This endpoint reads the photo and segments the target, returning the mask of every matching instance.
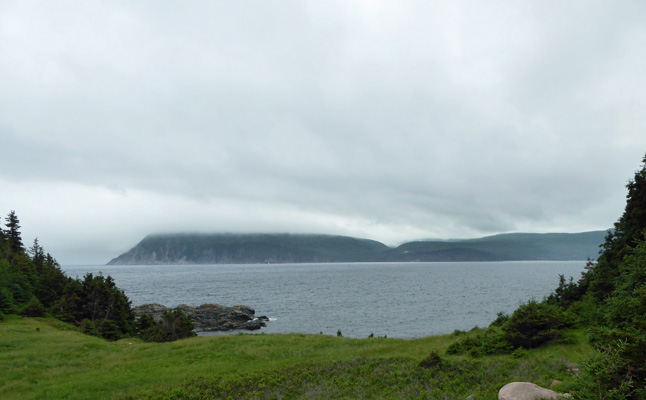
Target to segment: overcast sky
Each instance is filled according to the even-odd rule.
[[[421,238],[468,238],[506,232],[577,232],[610,228],[623,212],[627,182],[637,170],[646,151],[646,15],[645,1],[390,1],[368,0],[299,1],[19,1],[0,1],[0,214],[16,210],[27,247],[35,238],[63,264],[104,263],[129,249],[149,233],[183,231],[329,233],[376,239],[390,245]]]

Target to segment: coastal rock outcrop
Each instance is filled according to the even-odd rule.
[[[159,304],[146,304],[132,308],[137,318],[146,313],[152,315],[155,320],[159,321],[165,311],[179,310],[192,317],[196,332],[243,330],[257,330],[265,326],[269,318],[262,316],[256,318],[254,308],[242,305],[237,305],[232,307],[228,307],[217,304],[205,304],[198,306],[194,306],[183,304],[174,308],[169,308]]]

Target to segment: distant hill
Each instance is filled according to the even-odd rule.
[[[599,252],[599,247],[604,241],[607,231],[593,231],[581,233],[549,233],[545,234],[529,233],[522,233],[502,234],[475,239],[452,241],[418,241],[406,243],[383,254],[381,258],[384,261],[501,261],[524,260],[577,260],[596,259]]]
[[[342,236],[307,234],[222,234],[165,234],[149,235],[133,248],[124,254],[110,261],[108,265],[159,264],[178,264],[267,263],[306,263],[329,262],[353,262],[369,260],[376,255],[390,248],[377,241]]]
[[[225,264],[353,262],[461,261],[565,260],[596,259],[607,230],[578,233],[549,233],[545,234],[527,233],[502,234],[475,239],[443,241],[431,240],[409,242],[393,248],[376,241],[342,236],[310,234],[159,234],[149,235],[129,251],[111,260],[107,265],[186,264]]]

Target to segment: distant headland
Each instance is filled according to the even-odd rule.
[[[608,231],[591,231],[579,233],[518,233],[502,234],[475,239],[453,240],[424,240],[408,242],[396,247],[390,247],[377,241],[343,236],[314,234],[256,233],[241,234],[227,233],[197,234],[192,233],[160,234],[149,235],[127,252],[111,260],[107,265],[195,264],[254,264],[279,263],[374,262],[435,262],[553,260],[576,260],[595,259]]]

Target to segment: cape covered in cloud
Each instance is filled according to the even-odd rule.
[[[0,211],[17,210],[27,240],[35,237],[63,263],[100,262],[126,250],[131,243],[151,231],[299,232],[340,234],[379,240],[391,245],[419,238],[464,238],[504,232],[575,232],[609,228],[623,206],[625,186],[646,150],[645,76],[646,3],[640,1],[568,3],[498,1],[483,3],[467,1],[192,2],[186,3],[109,1],[98,3],[28,1],[0,3],[0,137],[2,142]]]

